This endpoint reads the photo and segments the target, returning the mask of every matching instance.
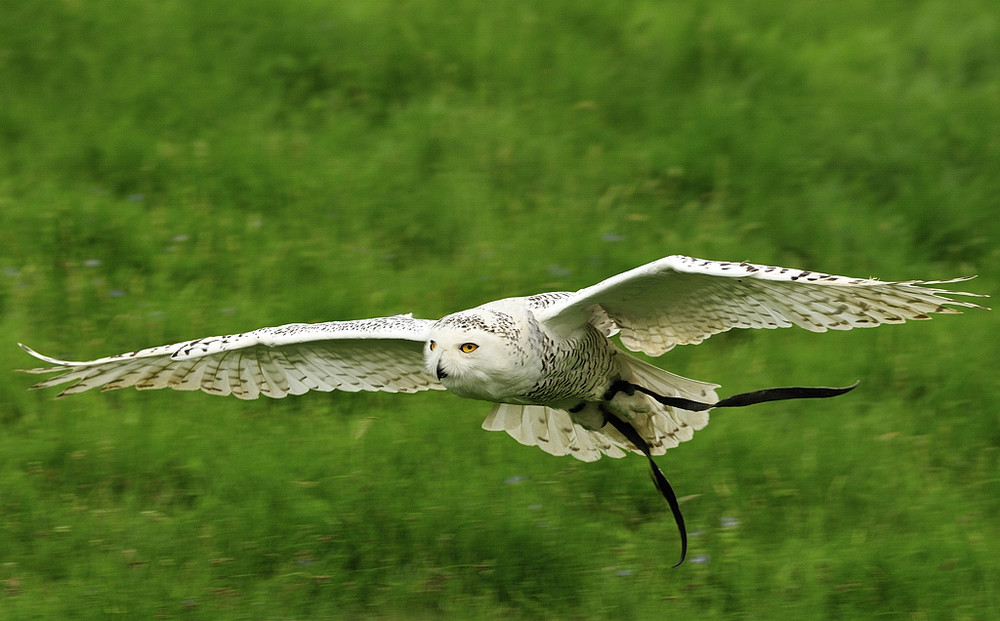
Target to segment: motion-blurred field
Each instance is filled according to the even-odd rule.
[[[10,370],[33,366],[16,341],[62,358],[85,359],[162,343],[295,321],[322,321],[410,312],[430,318],[496,298],[580,287],[669,253],[760,262],[889,279],[981,276],[963,287],[986,294],[998,291],[1000,164],[1000,15],[990,1],[817,3],[551,2],[101,2],[0,2],[0,373],[0,617],[235,619],[390,618],[825,618],[986,619],[1000,617],[1000,420],[996,313],[980,312],[870,331],[731,333],[667,354],[656,363],[684,375],[723,384],[722,394],[788,384],[862,386],[836,401],[776,403],[718,415],[694,440],[658,459],[684,503],[692,539],[691,559],[676,570],[677,531],[637,457],[586,464],[550,456],[478,427],[490,407],[447,395],[318,394],[248,403],[191,393],[114,392],[56,400]]]

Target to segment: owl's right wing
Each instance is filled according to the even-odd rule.
[[[73,394],[99,387],[108,390],[134,386],[138,389],[202,390],[207,393],[253,399],[262,394],[274,398],[316,390],[411,392],[445,388],[424,370],[423,350],[431,320],[416,319],[408,314],[388,317],[312,324],[292,324],[255,330],[247,333],[198,339],[84,362],[64,361],[45,356],[21,345],[30,354],[55,366],[24,371],[30,373],[61,373],[31,387],[45,388],[75,381],[58,396]]]

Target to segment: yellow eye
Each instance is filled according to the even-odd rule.
[[[436,342],[432,340],[429,343],[429,348],[430,350],[434,350],[436,347]]]
[[[478,345],[471,343],[465,343],[460,346],[460,350],[464,353],[468,354],[478,349]]]

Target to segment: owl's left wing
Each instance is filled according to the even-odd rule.
[[[853,278],[787,268],[742,263],[710,261],[675,255],[636,268],[570,294],[541,294],[534,316],[556,332],[606,317],[619,331],[622,343],[630,349],[657,357],[677,345],[699,343],[713,335],[734,328],[776,328],[797,325],[812,331],[841,330],[928,318],[931,313],[958,313],[954,307],[984,308],[970,302],[952,299],[946,296],[986,296],[928,286],[969,280],[885,282],[873,279]]]
[[[28,353],[55,366],[25,370],[29,373],[61,373],[32,387],[44,388],[75,381],[58,396],[73,394],[97,387],[107,390],[134,386],[139,389],[201,390],[208,393],[250,399],[263,395],[276,398],[318,390],[409,392],[444,388],[424,370],[423,349],[430,320],[416,319],[408,314],[388,317],[312,324],[292,324],[255,330],[247,333],[198,339],[84,362],[64,361],[42,355],[22,345]]]

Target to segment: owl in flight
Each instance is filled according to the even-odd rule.
[[[928,286],[967,280],[886,282],[746,263],[712,261],[674,255],[640,266],[575,292],[555,292],[497,300],[432,321],[407,315],[264,328],[241,334],[205,338],[82,362],[56,360],[21,345],[30,354],[54,366],[26,371],[30,373],[59,373],[32,387],[43,388],[73,382],[60,396],[100,387],[104,390],[123,388],[197,390],[249,400],[264,395],[275,398],[317,390],[412,392],[433,389],[495,403],[482,428],[507,432],[521,444],[537,446],[552,455],[571,455],[585,462],[637,452],[648,457],[657,487],[670,505],[681,534],[681,562],[686,552],[686,528],[674,493],[652,458],[685,441],[708,423],[708,410],[782,399],[836,396],[854,388],[774,388],[718,399],[715,385],[671,374],[625,351],[610,339],[616,334],[623,348],[658,357],[678,345],[700,343],[712,335],[735,328],[778,328],[796,325],[815,332],[897,323],[981,306],[946,296],[983,296]]]

